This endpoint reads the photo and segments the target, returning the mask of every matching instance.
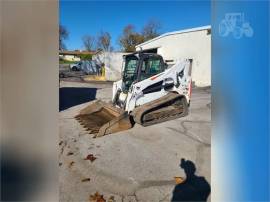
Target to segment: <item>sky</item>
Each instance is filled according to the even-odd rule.
[[[211,20],[211,5],[210,1],[68,1],[60,0],[60,16],[59,23],[66,27],[69,32],[69,37],[65,42],[68,50],[83,49],[82,37],[85,35],[97,36],[102,31],[106,31],[110,33],[111,37],[111,43],[115,50],[119,50],[120,48],[118,41],[123,29],[126,25],[131,24],[135,26],[136,31],[141,31],[144,25],[151,20],[157,21],[161,23],[161,29],[158,31],[162,34],[168,32],[201,26],[210,25]]]

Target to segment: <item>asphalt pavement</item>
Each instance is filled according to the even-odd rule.
[[[182,118],[146,127],[137,125],[128,131],[124,131],[98,138],[92,138],[74,118],[80,110],[96,99],[110,101],[112,93],[111,94],[112,83],[87,83],[60,81],[60,105],[59,120],[60,126],[59,149],[60,201],[90,201],[101,196],[107,201],[169,201],[173,198],[177,200],[184,200],[189,196],[201,199],[206,198],[210,202],[211,166],[211,93],[210,88],[197,88],[193,89],[189,115]],[[186,180],[176,187],[175,177],[181,177]]]

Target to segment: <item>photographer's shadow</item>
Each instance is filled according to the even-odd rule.
[[[195,175],[196,169],[196,168],[195,164],[191,161],[183,159],[181,159],[180,167],[183,169],[186,175],[186,180],[183,182],[175,186],[173,193],[172,201],[174,202],[181,201],[204,201],[206,202],[209,195],[211,189],[209,184],[204,177],[197,176]]]

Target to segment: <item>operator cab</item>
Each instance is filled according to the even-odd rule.
[[[162,56],[159,55],[154,53],[148,53],[137,52],[124,56],[123,73],[122,77],[123,85],[123,92],[127,92],[132,84],[146,79],[162,72],[166,69],[166,65],[163,60]]]

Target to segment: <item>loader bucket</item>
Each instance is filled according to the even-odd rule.
[[[96,101],[95,101],[85,108],[81,110],[79,114],[75,117],[78,121],[90,134],[94,134],[94,137],[100,137],[109,134],[129,129],[130,128],[134,126],[130,120],[130,116],[124,110],[114,107],[114,106],[99,100]]]

